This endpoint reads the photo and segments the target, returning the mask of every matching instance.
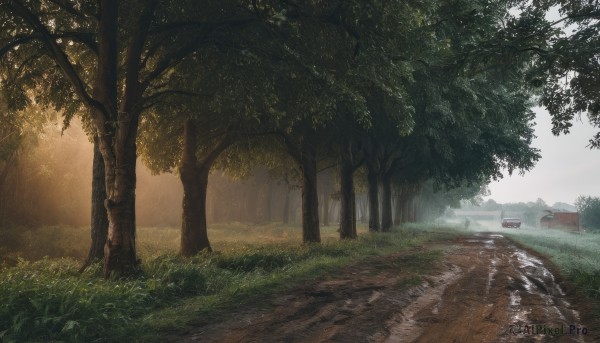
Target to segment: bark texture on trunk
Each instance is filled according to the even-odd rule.
[[[192,256],[204,250],[211,251],[210,241],[209,243],[207,228],[207,213],[206,209],[207,201],[207,187],[210,170],[215,161],[222,152],[231,144],[232,140],[227,136],[217,143],[200,162],[197,158],[196,153],[198,149],[197,134],[195,124],[191,119],[187,119],[184,123],[184,145],[183,154],[180,167],[180,176],[184,189],[182,223],[180,247],[180,254],[185,257]]]
[[[136,252],[135,238],[136,234],[135,211],[136,161],[137,156],[136,139],[140,112],[136,108],[141,100],[143,91],[140,87],[138,78],[141,50],[135,48],[144,43],[146,28],[141,20],[128,45],[126,69],[122,106],[118,109],[117,72],[118,48],[118,5],[115,1],[102,0],[100,6],[100,35],[97,77],[95,88],[96,99],[103,105],[101,109],[95,109],[94,117],[100,151],[104,160],[107,198],[105,202],[109,223],[107,239],[104,249],[104,276],[108,277],[113,273],[124,276],[137,272],[139,263]],[[111,121],[119,122],[117,127],[110,125]]]
[[[180,250],[180,254],[185,257],[190,257],[204,250],[212,251],[208,238],[206,216],[206,201],[208,178],[210,167],[200,166],[196,157],[197,143],[196,132],[195,127],[191,121],[187,120],[184,125],[184,144],[183,155],[180,170],[180,177],[184,188],[182,221]]]
[[[193,256],[204,250],[212,251],[208,237],[207,229],[206,210],[206,198],[209,172],[206,170],[197,170],[185,171],[182,167],[181,174],[181,179],[184,187],[183,208],[180,250],[180,254],[185,257]]]
[[[105,200],[107,199],[105,177],[105,168],[103,159],[100,152],[98,138],[94,137],[94,146],[92,178],[92,196],[91,225],[91,246],[86,260],[80,270],[80,273],[92,263],[104,259],[104,248],[107,239],[109,222],[105,205]]]
[[[384,232],[388,232],[391,230],[393,222],[392,219],[392,199],[391,180],[391,176],[387,173],[383,173],[381,178],[382,184],[382,217],[381,230]]]
[[[340,228],[339,226],[340,239],[354,239],[357,237],[356,232],[356,214],[353,173],[354,171],[351,153],[351,148],[349,144],[343,144],[340,154],[340,199],[341,203],[340,210]]]
[[[135,241],[136,234],[135,211],[136,165],[136,152],[135,135],[127,135],[125,143],[118,144],[115,150],[120,150],[118,146],[123,146],[122,152],[117,155],[116,164],[106,164],[106,157],[105,163],[107,190],[107,197],[105,204],[109,221],[108,235],[104,250],[104,276],[108,278],[113,271],[120,276],[126,276],[137,271],[139,263],[137,257]]]
[[[302,189],[302,217],[303,243],[317,242],[321,242],[319,220],[318,194],[317,185],[317,173],[316,152],[314,148],[302,143],[300,156],[303,180]]]

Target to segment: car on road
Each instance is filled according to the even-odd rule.
[[[521,224],[521,219],[519,218],[503,218],[502,221],[502,227],[505,228],[520,228]]]

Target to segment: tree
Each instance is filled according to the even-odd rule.
[[[88,117],[98,141],[105,168],[106,206],[109,222],[108,235],[105,247],[104,274],[106,278],[113,272],[120,275],[132,274],[138,267],[135,244],[135,191],[136,141],[141,114],[163,95],[173,90],[162,88],[162,78],[184,58],[226,28],[243,26],[252,19],[237,15],[243,10],[228,11],[223,3],[213,9],[190,2],[132,1],[118,3],[110,1],[87,2],[83,5],[52,1],[0,1],[0,20],[2,24],[1,53],[10,69],[17,65],[29,67],[32,72],[3,80],[3,87],[20,90],[9,83],[19,80],[30,89],[36,88],[48,102],[64,108],[64,103],[55,98],[57,92],[49,92],[55,82],[71,101],[64,114],[67,122],[82,105],[89,110]],[[86,50],[90,58],[83,59],[80,49],[71,49],[73,45]],[[48,64],[56,67],[43,70]],[[182,5],[187,11],[181,11]]]
[[[586,113],[590,123],[595,127],[600,127],[600,62],[597,58],[600,54],[600,3],[596,1],[575,0],[575,1],[552,0],[548,1],[533,1],[539,11],[546,11],[553,6],[557,6],[562,18],[546,25],[546,31],[552,31],[551,46],[540,52],[537,61],[537,69],[532,78],[536,85],[543,87],[540,101],[548,110],[552,117],[553,128],[552,132],[556,135],[569,132],[573,119]],[[589,148],[600,148],[600,131],[590,141]],[[530,10],[528,20],[536,15]]]
[[[157,106],[142,123],[141,150],[145,162],[155,172],[170,172],[177,167],[184,189],[182,227],[180,251],[181,256],[192,256],[205,249],[211,251],[207,230],[206,202],[209,173],[221,154],[232,145],[249,135],[260,135],[260,121],[259,113],[264,113],[272,105],[268,97],[273,93],[261,61],[256,56],[246,51],[241,53],[235,48],[219,47],[192,54],[177,67],[171,75],[169,81],[174,89],[187,89],[188,91],[174,94]],[[232,164],[220,166],[222,170],[233,169],[239,165]],[[247,149],[242,153],[250,153]]]
[[[18,221],[16,217],[16,207],[19,201],[15,196],[14,192],[9,192],[9,184],[14,182],[15,174],[19,172],[19,166],[23,160],[37,144],[37,136],[44,131],[46,124],[57,117],[53,111],[46,111],[35,103],[28,104],[23,110],[12,110],[8,100],[4,96],[0,95],[0,228],[3,228],[9,224],[9,221],[13,222]]]
[[[584,196],[579,196],[576,200],[575,204],[580,215],[580,224],[582,227],[594,230],[600,230],[600,197]]]

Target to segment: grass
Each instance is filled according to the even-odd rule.
[[[9,232],[0,232],[0,256],[15,261],[20,258],[30,261],[35,261],[48,257],[52,258],[71,257],[77,259],[84,259],[87,255],[90,242],[90,231],[88,227],[49,226],[32,229],[24,228],[14,228]],[[231,223],[217,223],[210,225],[209,236],[214,249],[219,250],[268,244],[300,244],[302,239],[300,225],[284,225],[277,223],[254,225],[244,223],[235,222]],[[144,260],[157,256],[177,252],[180,241],[180,228],[166,227],[138,227],[136,244],[139,256]],[[337,226],[326,226],[321,229],[322,238],[323,242],[334,242],[338,240]],[[358,230],[359,234],[367,233],[367,227],[359,226]]]
[[[280,227],[273,224],[256,227],[238,224],[214,228],[211,233],[216,253],[197,256],[191,259],[182,259],[174,254],[178,239],[177,229],[146,228],[138,231],[140,254],[144,260],[142,276],[128,280],[105,280],[101,278],[100,265],[95,265],[82,274],[77,274],[78,260],[45,258],[35,262],[20,261],[16,267],[3,269],[0,280],[0,338],[3,342],[50,341],[80,342],[147,341],[157,337],[158,332],[184,326],[191,320],[210,318],[227,313],[227,309],[259,299],[261,295],[277,292],[304,280],[309,280],[339,268],[366,258],[412,248],[427,241],[450,235],[442,230],[400,229],[388,234],[364,234],[356,241],[337,241],[334,227],[323,229],[324,244],[300,245],[300,230],[296,227]],[[412,260],[397,260],[419,270],[441,256],[419,251]],[[75,229],[51,228],[40,230],[42,238],[57,237],[62,233],[83,234]],[[32,247],[39,243],[32,236],[30,240]]]
[[[140,277],[128,280],[105,280],[101,278],[100,266],[96,265],[80,275],[76,272],[89,244],[89,231],[83,228],[51,227],[23,231],[8,238],[25,246],[22,252],[11,252],[13,258],[20,259],[17,267],[3,269],[0,275],[0,342],[39,341],[91,342],[134,341],[159,341],[159,333],[185,327],[191,321],[208,320],[228,315],[230,309],[245,304],[259,305],[265,295],[285,290],[300,282],[318,277],[369,257],[412,248],[431,240],[447,240],[469,231],[459,225],[412,224],[388,234],[369,234],[364,227],[359,228],[360,240],[338,242],[336,226],[322,228],[323,245],[301,245],[301,231],[298,226],[277,224],[257,225],[231,223],[212,225],[209,233],[215,253],[184,260],[175,255],[179,242],[179,230],[175,228],[139,228],[138,233],[138,249],[143,262],[143,272]],[[576,234],[558,230],[540,230],[526,227],[520,230],[498,228],[496,223],[489,225],[472,222],[470,231],[496,231],[550,258],[568,280],[595,303],[600,300],[600,234],[588,233]],[[442,255],[427,250],[400,257],[393,261],[404,271],[425,270]],[[408,285],[421,282],[417,274],[402,282]],[[56,258],[64,255],[76,258]]]

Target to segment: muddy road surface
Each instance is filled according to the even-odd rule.
[[[189,331],[168,337],[171,342],[599,342],[598,327],[590,326],[584,304],[565,289],[541,258],[537,257],[498,234],[479,233],[449,243],[428,245],[414,250],[371,259],[318,280],[312,281],[268,300],[269,305],[262,309],[252,306],[242,307],[225,319],[218,322],[197,323]]]

